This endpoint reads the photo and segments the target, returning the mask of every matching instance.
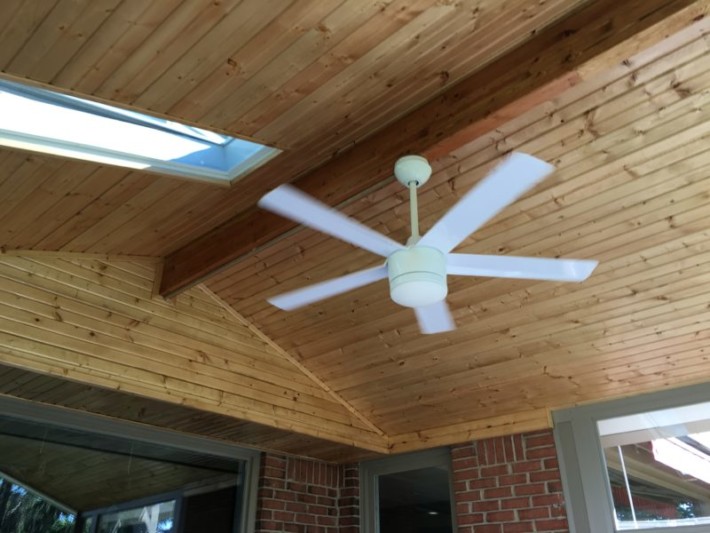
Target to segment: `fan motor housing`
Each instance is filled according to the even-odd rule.
[[[398,251],[389,256],[387,263],[391,297],[397,304],[407,307],[423,307],[444,300],[448,292],[446,277],[446,260],[444,254],[436,248],[421,246],[413,246],[402,250]]]

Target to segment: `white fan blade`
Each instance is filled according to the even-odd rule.
[[[447,273],[453,275],[513,278],[578,282],[586,280],[598,264],[598,261],[590,260],[562,259],[466,254],[457,254],[453,253],[447,255]]]
[[[386,265],[385,265],[359,271],[293,291],[267,299],[271,304],[284,310],[289,311],[348,291],[374,282],[383,279],[387,278],[388,274]]]
[[[422,238],[418,245],[435,247],[445,253],[450,252],[467,237],[479,228],[500,211],[530,189],[553,171],[553,166],[527,154],[513,153],[472,189],[463,196]]]
[[[431,334],[455,330],[455,325],[445,300],[444,300],[424,307],[414,308],[421,332],[425,334]]]
[[[261,207],[312,228],[382,256],[387,257],[396,251],[404,248],[404,246],[346,216],[289,185],[282,185],[262,197],[258,204]]]

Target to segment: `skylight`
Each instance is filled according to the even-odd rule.
[[[171,121],[123,109],[5,80],[0,80],[0,145],[4,146],[81,159],[102,163],[202,179],[229,182],[253,169],[278,154],[279,150],[253,142],[227,136]]]

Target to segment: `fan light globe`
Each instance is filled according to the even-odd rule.
[[[395,252],[388,258],[387,263],[391,297],[397,304],[411,308],[424,307],[442,301],[446,296],[448,292],[446,280],[446,263],[444,255],[436,248],[414,246],[409,248]]]

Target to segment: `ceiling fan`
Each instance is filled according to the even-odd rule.
[[[414,309],[422,333],[437,333],[453,330],[455,326],[445,300],[448,292],[446,275],[497,277],[579,282],[588,278],[599,262],[592,260],[558,259],[450,253],[463,240],[553,171],[553,166],[527,154],[513,153],[465,195],[423,237],[419,234],[416,190],[427,182],[433,171],[424,156],[408,155],[397,160],[394,171],[397,180],[410,190],[411,235],[404,246],[327,206],[289,185],[282,185],[262,197],[258,206],[387,258],[384,264],[269,298],[270,303],[284,310],[292,310],[389,277],[390,296],[397,304]]]

